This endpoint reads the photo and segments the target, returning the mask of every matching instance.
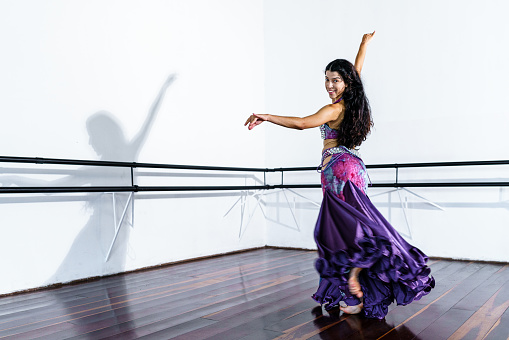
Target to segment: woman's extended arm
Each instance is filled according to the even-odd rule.
[[[355,60],[355,69],[360,76],[363,65],[367,49],[367,46],[373,37],[375,33],[375,31],[372,32],[374,33],[370,33],[364,34]]]
[[[245,123],[244,126],[248,125],[248,129],[250,130],[265,121],[267,121],[284,127],[302,130],[303,129],[311,128],[319,126],[328,122],[336,120],[342,112],[341,110],[331,104],[323,107],[319,111],[312,115],[300,118],[301,117],[294,117],[280,116],[268,114],[254,114],[249,117]]]

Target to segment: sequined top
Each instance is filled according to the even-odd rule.
[[[330,128],[327,124],[322,124],[320,127],[321,134],[321,138],[324,139],[337,139],[339,135],[339,131],[335,129]]]
[[[339,131],[331,128],[325,123],[320,126],[321,136],[322,139],[337,139],[339,135]],[[334,102],[333,104],[339,103],[342,99],[342,96],[341,98]]]

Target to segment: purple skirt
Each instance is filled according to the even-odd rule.
[[[365,167],[361,159],[349,153],[334,155],[322,172],[322,185],[324,196],[314,233],[319,255],[315,265],[321,278],[318,290],[312,297],[319,303],[325,305],[326,311],[335,308],[342,300],[348,305],[358,305],[361,301],[350,293],[347,282],[351,268],[356,267],[363,268],[358,278],[363,292],[364,315],[368,317],[382,319],[387,314],[389,305],[395,300],[398,305],[406,305],[429,293],[435,283],[426,264],[428,257],[418,249],[405,241],[373,205],[365,193],[367,178]]]

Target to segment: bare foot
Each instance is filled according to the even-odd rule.
[[[364,295],[363,294],[358,278],[359,274],[362,269],[363,268],[358,268],[356,267],[351,269],[350,274],[348,281],[348,283],[349,289],[351,294],[360,298]]]
[[[361,312],[363,307],[363,303],[361,303],[359,304],[354,306],[340,307],[340,310],[347,314],[357,314]]]

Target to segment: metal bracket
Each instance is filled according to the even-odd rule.
[[[134,201],[133,197],[135,192],[130,193],[126,203],[125,204],[120,220],[117,223],[116,204],[116,193],[112,192],[113,215],[114,221],[115,234],[113,238],[109,249],[105,259],[105,263],[109,260],[111,253],[113,249],[114,245],[124,221],[129,204],[131,204],[131,212],[132,210],[130,227],[134,229]]]
[[[412,191],[405,188],[398,187],[398,188],[387,191],[374,195],[370,195],[370,197],[374,197],[386,194],[389,194],[389,200],[391,192],[397,192],[400,202],[408,232],[408,235],[403,235],[412,239],[412,234],[410,224],[408,220],[407,210],[408,210],[408,201],[403,202],[401,195],[402,190],[422,200],[436,208],[440,210],[445,211],[445,209],[436,203]],[[391,209],[391,205],[389,205],[389,221],[391,221]]]
[[[239,230],[239,239],[240,239],[250,223],[258,207],[261,211],[264,217],[268,219],[262,206],[262,198],[267,195],[271,195],[277,193],[282,192],[285,198],[288,207],[291,213],[296,227],[298,231],[300,231],[300,227],[296,217],[295,199],[292,206],[285,191],[289,191],[295,195],[300,197],[308,201],[317,207],[320,207],[320,204],[291,189],[277,189],[270,192],[266,192],[265,190],[259,190],[252,193],[248,191],[242,191],[240,196],[228,210],[224,215],[223,218],[227,216],[233,209],[236,205],[240,203],[241,211],[241,218]],[[255,207],[251,210],[249,208],[249,197],[257,198],[256,199]],[[247,217],[248,219],[244,225],[245,217],[244,219],[246,208],[249,212]]]

